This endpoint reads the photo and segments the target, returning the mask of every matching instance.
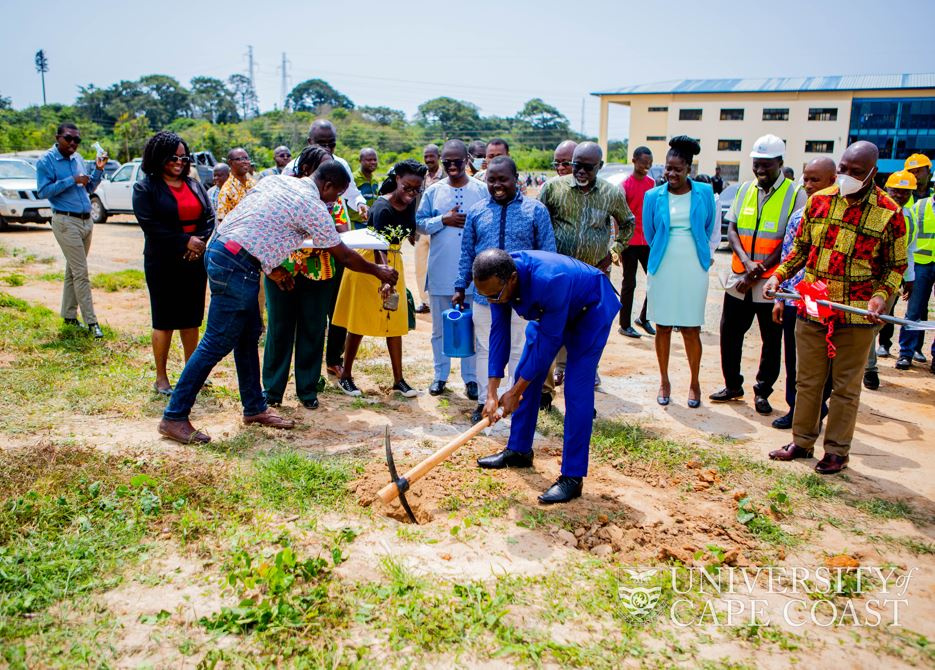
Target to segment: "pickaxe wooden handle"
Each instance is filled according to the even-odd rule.
[[[490,420],[486,417],[458,436],[441,448],[406,472],[399,480],[388,484],[378,491],[377,497],[385,503],[389,503],[399,495],[401,483],[404,490],[423,477],[438,465],[446,460],[467,442],[490,425]]]

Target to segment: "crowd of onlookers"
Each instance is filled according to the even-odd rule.
[[[299,157],[284,145],[273,150],[275,165],[257,172],[244,148],[233,148],[214,170],[214,184],[207,190],[189,175],[191,152],[179,135],[160,131],[147,143],[141,167],[146,176],[134,187],[133,208],[145,236],[144,265],[152,312],[155,391],[169,397],[167,435],[184,440],[206,438],[187,423],[188,410],[214,362],[234,351],[246,420],[287,428],[292,423],[269,410],[282,403],[292,366],[299,402],[312,410],[329,375],[346,395],[361,395],[352,370],[363,336],[384,337],[392,366],[392,391],[409,398],[418,395],[403,376],[402,342],[418,314],[432,315],[433,395],[444,394],[454,362],[443,347],[443,314],[450,309],[471,309],[476,353],[457,363],[467,396],[478,403],[472,417],[479,420],[486,392],[492,308],[472,283],[472,262],[484,249],[537,250],[561,254],[608,272],[613,263],[623,268],[619,333],[631,339],[653,334],[660,373],[657,403],[668,406],[673,392],[668,374],[672,331],[681,333],[690,372],[687,406],[700,406],[701,337],[713,255],[721,239],[721,213],[716,197],[726,187],[720,175],[692,178],[699,142],[685,136],[672,138],[660,178],[650,176],[655,158],[646,146],[632,150],[632,172],[618,187],[599,177],[604,153],[595,142],[562,141],[554,151],[555,176],[518,172],[505,139],[465,142],[455,139],[425,146],[422,161],[403,160],[378,179],[379,157],[373,148],[361,148],[356,171],[334,152],[338,135],[329,120],[317,120]],[[877,358],[889,356],[895,332],[878,318],[892,313],[899,296],[908,301],[907,319],[924,320],[935,280],[935,215],[932,208],[931,159],[917,153],[880,188],[876,184],[876,146],[862,141],[849,146],[837,163],[826,156],[809,162],[798,183],[786,173],[784,141],[768,134],[753,145],[753,179],[740,184],[725,218],[732,255],[718,330],[724,387],[708,397],[712,402],[731,402],[745,395],[741,361],[745,334],[756,319],[762,342],[753,390],[755,411],[767,415],[785,357],[785,397],[790,410],[772,425],[793,430],[793,442],[770,455],[781,460],[810,456],[820,430],[825,429],[825,453],[818,472],[837,472],[846,465],[861,387],[878,388]],[[78,308],[92,334],[101,337],[86,267],[92,232],[89,197],[102,177],[102,156],[90,175],[77,168],[80,131],[72,124],[60,125],[54,147],[38,164],[40,196],[53,202],[52,228],[67,260],[61,314],[67,323],[76,327]],[[828,300],[867,311],[867,315],[816,312],[799,299],[775,297],[776,290],[794,294],[806,284],[825,289]],[[901,328],[896,367],[903,370],[922,360],[923,331]],[[389,249],[348,250],[338,234],[367,227],[381,234]],[[559,351],[540,394],[540,409],[549,409],[566,376],[565,355]],[[177,329],[189,364],[174,389],[167,371],[168,351]],[[525,341],[522,319],[515,314],[509,347],[511,372],[518,367]],[[400,245],[414,244],[417,284],[407,291]],[[637,268],[646,274],[647,296],[632,320]],[[212,291],[208,330],[200,346],[197,335],[204,319],[206,286]],[[267,331],[262,366],[252,363],[262,330]]]

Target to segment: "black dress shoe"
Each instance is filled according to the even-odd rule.
[[[638,319],[633,322],[638,326],[639,326],[650,335],[656,335],[656,331],[649,320]]]
[[[822,458],[814,468],[817,473],[825,475],[836,474],[846,468],[850,458],[847,455],[843,456],[834,455],[826,452]]]
[[[80,324],[77,318],[66,318],[62,320],[66,326],[80,327]]]
[[[767,415],[772,413],[772,408],[767,398],[762,396],[755,396],[755,410],[760,414]]]
[[[730,389],[725,387],[719,391],[709,395],[709,399],[715,402],[726,402],[734,399],[743,397],[744,393],[743,389]]]
[[[581,496],[583,485],[583,478],[577,477],[569,477],[564,475],[559,477],[557,481],[548,490],[538,497],[539,502],[545,504],[564,503]]]
[[[783,430],[790,429],[792,426],[793,418],[793,414],[794,413],[790,412],[772,421],[772,428]]]
[[[541,392],[539,406],[540,411],[550,411],[552,406],[552,396],[547,392]]]
[[[305,400],[301,401],[303,406],[307,409],[313,410],[319,408],[319,402],[317,398]]]
[[[446,382],[444,381],[436,380],[430,385],[429,390],[430,395],[437,396],[442,394],[445,390]]]
[[[428,304],[422,303],[419,307],[415,309],[415,312],[419,314],[425,314],[430,313],[430,308]]]
[[[866,389],[871,390],[877,390],[880,385],[879,374],[875,371],[865,371],[863,378],[863,384]]]
[[[478,404],[472,412],[470,418],[472,424],[478,423],[483,417],[483,404]]]
[[[89,332],[93,335],[94,339],[102,339],[104,336],[104,334],[98,323],[94,323],[92,324],[88,324],[88,328]]]
[[[467,382],[465,388],[467,398],[474,401],[478,400],[478,384],[475,382]]]
[[[895,365],[896,369],[903,370],[907,370],[911,368],[912,364],[912,358],[910,357],[900,356],[897,360]]]
[[[513,451],[507,448],[496,454],[480,458],[476,461],[481,468],[492,469],[500,469],[508,467],[514,467],[518,468],[527,467],[531,467],[533,463],[533,452],[523,453]]]
[[[641,338],[641,334],[635,330],[631,325],[626,328],[618,327],[618,333],[627,337],[634,338]]]

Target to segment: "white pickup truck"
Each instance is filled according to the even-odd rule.
[[[91,217],[94,223],[104,223],[111,214],[133,214],[132,200],[134,184],[143,178],[144,174],[141,170],[141,161],[136,160],[124,164],[109,177],[103,178],[94,193],[90,196],[91,204]]]

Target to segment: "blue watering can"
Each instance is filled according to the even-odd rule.
[[[443,353],[447,356],[453,358],[465,358],[475,355],[474,342],[474,333],[472,317],[472,311],[468,309],[461,311],[454,309],[449,309],[442,312],[443,324]]]

